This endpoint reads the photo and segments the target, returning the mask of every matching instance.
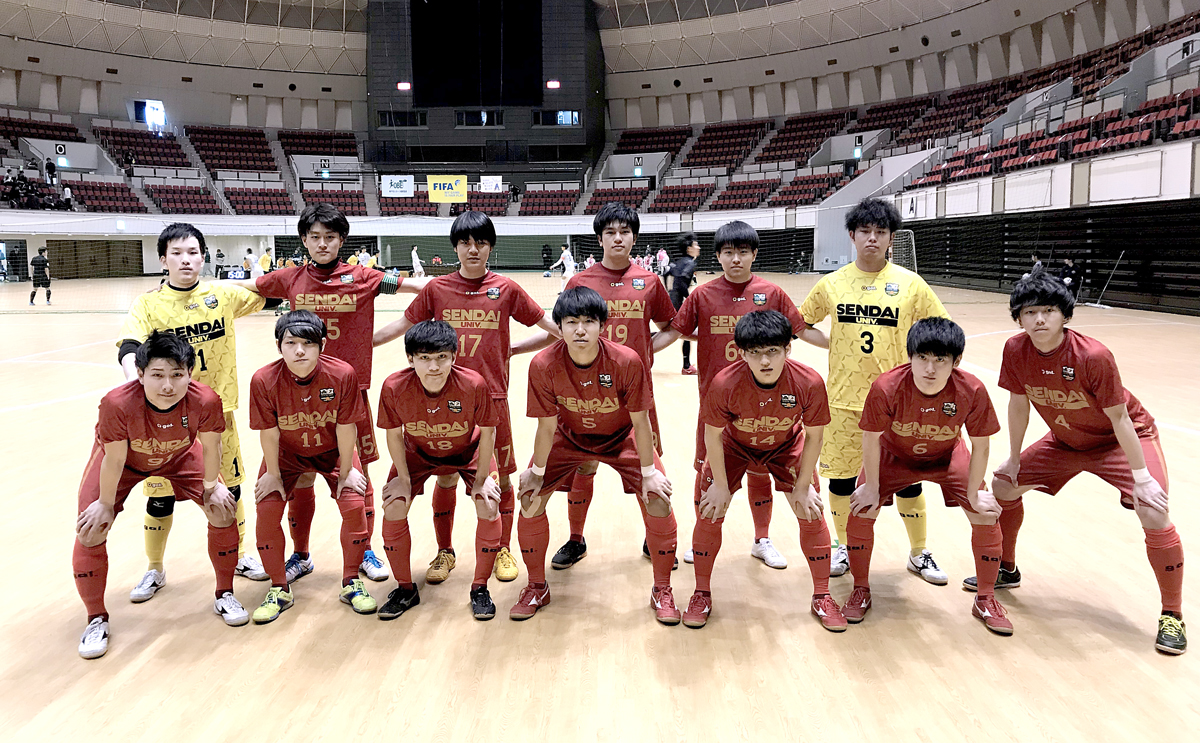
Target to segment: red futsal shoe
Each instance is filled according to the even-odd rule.
[[[650,604],[655,610],[656,618],[661,624],[674,626],[681,622],[681,614],[675,604],[671,587],[657,588],[652,589]]]
[[[681,373],[686,376],[693,376],[698,374],[698,369],[694,366],[684,367]]]
[[[994,596],[976,597],[972,611],[973,616],[981,620],[990,631],[997,634],[1007,636],[1012,635],[1014,630],[1012,622],[1007,619],[1005,610]]]
[[[862,622],[871,607],[871,596],[870,589],[865,587],[855,587],[850,597],[841,610],[844,617],[848,623],[855,624]]]
[[[539,608],[549,604],[551,599],[548,585],[537,587],[528,584],[522,591],[517,602],[510,610],[510,619],[519,621],[528,619],[533,616]]]
[[[691,628],[702,628],[706,623],[711,613],[712,607],[711,594],[698,591],[692,595],[687,608],[683,615],[683,624]]]
[[[848,621],[833,598],[829,594],[813,595],[811,606],[811,611],[813,615],[819,618],[823,627],[832,632],[844,632],[848,627]]]

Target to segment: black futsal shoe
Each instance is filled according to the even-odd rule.
[[[1019,587],[1021,583],[1021,576],[1019,568],[1015,567],[1011,572],[1001,567],[995,584],[995,589],[999,590]],[[976,592],[978,587],[977,585],[978,581],[976,576],[967,577],[963,582],[963,589],[970,592]]]
[[[587,555],[586,541],[582,538],[579,541],[569,540],[561,546],[551,560],[551,564],[554,569],[561,570],[568,569],[581,560]]]
[[[420,603],[419,592],[414,585],[412,588],[397,587],[388,594],[388,598],[384,605],[378,609],[377,615],[380,620],[393,620]]]
[[[472,588],[470,592],[470,599],[473,615],[475,619],[482,621],[493,619],[496,613],[496,608],[486,585]]]

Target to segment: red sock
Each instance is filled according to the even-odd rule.
[[[366,548],[367,537],[364,498],[348,488],[343,490],[337,501],[342,520],[340,539],[343,555],[343,586],[357,578]]]
[[[677,525],[673,511],[665,517],[656,517],[649,514],[639,498],[639,500],[646,529],[646,539],[653,567],[654,583],[655,588],[669,588],[671,584],[671,573],[674,568],[677,539]]]
[[[309,545],[312,524],[315,512],[315,486],[293,488],[292,498],[289,502],[288,511],[290,532],[292,538],[294,551],[303,554],[308,554],[310,550]]]
[[[546,584],[545,564],[549,543],[549,524],[547,516],[543,514],[529,519],[522,514],[517,520],[517,531],[523,559],[528,573],[530,584],[542,585]]]
[[[233,581],[238,559],[238,552],[239,536],[235,522],[225,527],[208,526],[208,551],[216,576],[216,597],[220,597],[224,592],[233,592]]]
[[[384,549],[393,575],[402,587],[410,587],[414,585],[412,580],[410,560],[411,550],[411,536],[407,518],[396,520],[391,520],[384,518],[382,525],[382,534],[384,542]]]
[[[501,522],[501,530],[499,540],[499,546],[503,548],[510,548],[514,520],[515,504],[515,494],[511,483],[509,487],[501,491],[500,503],[499,510]]]
[[[710,583],[716,557],[722,544],[723,518],[714,520],[701,518],[696,521],[693,533],[693,541],[694,565],[697,591],[711,592]]]
[[[500,547],[502,524],[501,517],[490,520],[478,519],[475,542],[476,552],[476,566],[472,588],[486,585],[494,566],[496,555]]]
[[[994,596],[995,588],[1003,552],[1003,536],[1001,527],[998,523],[990,525],[972,525],[971,545],[975,561],[977,585],[977,596],[982,597]]]
[[[1024,515],[1023,498],[1008,501],[1000,500],[1002,511],[998,522],[1002,532],[1002,558],[1001,566],[1008,570],[1015,570],[1015,551],[1017,536],[1022,524]]]
[[[769,530],[773,507],[773,499],[770,476],[765,473],[747,472],[747,490],[755,532],[755,541],[769,537]]]
[[[451,488],[446,488],[435,484],[432,497],[433,521],[438,550],[452,550],[452,536],[456,502],[457,485]]]
[[[283,588],[287,587],[286,572],[286,543],[282,525],[283,516],[286,504],[280,497],[273,495],[256,504],[256,521],[255,525],[257,549],[264,568],[271,578],[272,585]]]
[[[875,520],[861,517],[851,514],[848,520],[847,529],[847,541],[849,562],[854,579],[854,588],[862,587],[869,588],[869,575],[871,556],[873,548]]]
[[[89,622],[97,616],[108,617],[104,601],[108,564],[107,546],[106,542],[93,547],[85,547],[76,539],[72,557],[72,566],[78,592],[85,605]]]
[[[374,531],[375,519],[374,498],[375,492],[372,484],[368,476],[366,490],[364,496],[364,505],[366,533],[366,539],[364,545],[364,550],[371,550],[371,541]],[[362,473],[366,476],[365,465]]]
[[[1182,599],[1184,554],[1181,542],[1174,525],[1169,525],[1166,529],[1158,530],[1145,529],[1147,553],[1159,584],[1162,601],[1162,612],[1182,613]]]
[[[595,473],[587,475],[576,472],[573,479],[571,489],[568,495],[568,516],[571,540],[579,541],[583,540],[583,534],[588,512],[593,497]]]
[[[809,566],[813,583],[813,595],[829,594],[829,582],[831,547],[831,539],[826,523],[822,517],[810,521],[798,519],[800,533],[799,537],[802,551],[805,556]]]

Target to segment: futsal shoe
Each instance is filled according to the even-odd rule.
[[[227,625],[236,627],[246,625],[250,619],[249,614],[236,598],[232,592],[227,591],[215,600],[213,607],[215,613],[222,617]]]
[[[685,553],[684,558],[684,562],[688,564],[694,564],[695,560],[694,555],[694,551],[692,548],[688,548]]]
[[[751,556],[762,561],[767,566],[778,570],[786,569],[787,565],[787,561],[782,555],[773,545],[769,538],[763,538],[756,541],[751,550]]]
[[[842,608],[841,612],[848,623],[853,624],[861,623],[871,607],[871,593],[869,588],[863,587],[855,587],[850,597]]]
[[[473,587],[470,592],[470,601],[474,618],[481,621],[492,620],[495,616],[496,612],[496,608],[486,585],[482,586]]]
[[[1186,652],[1187,644],[1185,622],[1169,614],[1162,614],[1158,621],[1158,631],[1155,644],[1156,649],[1166,654],[1180,655]],[[81,655],[83,646],[81,642]]]
[[[560,547],[551,560],[551,566],[557,570],[564,570],[569,568],[587,556],[586,540],[581,537],[579,541],[573,540],[569,540]],[[497,569],[499,565],[499,554],[497,557]]]
[[[693,366],[689,366],[682,369],[681,374],[687,376],[693,376],[698,374],[697,368]]]
[[[1001,567],[995,584],[995,589],[999,590],[1019,587],[1021,583],[1021,575],[1019,569],[1015,565],[1013,570],[1009,571]],[[978,583],[976,575],[966,578],[963,582],[963,589],[967,591],[974,592],[978,591]]]
[[[989,630],[996,634],[1007,636],[1013,634],[1013,624],[1007,619],[1005,611],[993,595],[984,597],[976,597],[973,603],[972,615],[981,620]]]
[[[845,632],[848,626],[848,621],[834,599],[828,594],[822,594],[812,596],[810,612],[819,619],[823,627],[832,632]]]
[[[506,582],[514,580],[518,577],[519,571],[517,561],[508,547],[501,547],[498,552],[494,564],[494,574],[499,581]]]
[[[683,613],[682,621],[685,626],[692,628],[701,628],[705,626],[711,613],[712,607],[711,593],[707,592],[696,591],[690,598],[687,610]]]
[[[642,553],[644,558],[652,561],[652,557],[648,546],[648,542],[644,540],[643,545]],[[679,562],[678,557],[675,557],[673,565],[672,570],[677,570],[679,566]]]
[[[276,620],[282,612],[292,607],[294,602],[293,595],[281,587],[272,586],[261,604],[253,613],[252,617],[254,624],[265,624]]]
[[[398,587],[390,592],[386,601],[378,611],[378,618],[385,621],[392,620],[400,616],[420,603],[420,598],[418,590],[415,585],[410,588]]]
[[[362,614],[371,614],[376,612],[377,608],[376,600],[369,595],[361,578],[355,578],[347,585],[342,587],[340,594],[340,600],[344,603],[349,604],[355,613]]]
[[[929,550],[925,548],[918,557],[910,555],[907,561],[907,567],[908,571],[920,576],[927,582],[934,585],[947,585],[948,577],[946,573],[940,569]]]
[[[427,583],[436,584],[443,582],[449,577],[450,573],[456,566],[456,557],[454,553],[448,550],[440,550],[431,562],[426,574]]]
[[[297,553],[293,553],[291,557],[287,560],[285,567],[285,576],[289,586],[300,578],[313,572],[316,567],[311,557],[305,558],[301,558]]]
[[[657,587],[652,588],[650,604],[655,611],[656,620],[665,625],[672,626],[679,624],[681,620],[681,614],[674,601],[671,586],[661,588]]]
[[[108,647],[109,626],[107,620],[101,616],[90,621],[81,637],[78,649],[79,655],[85,659],[96,659],[106,654]]]
[[[147,571],[141,580],[132,590],[130,594],[130,600],[134,603],[142,603],[151,599],[161,588],[165,586],[165,571],[153,570]]]
[[[377,582],[387,581],[390,576],[389,572],[382,562],[372,550],[366,550],[361,564],[359,568],[360,574],[364,575],[371,580]]]
[[[238,561],[235,571],[235,575],[241,576],[256,581],[264,581],[269,580],[269,576],[265,571],[259,560],[250,555],[243,555]]]
[[[846,574],[849,570],[848,549],[843,543],[834,549],[830,566],[830,577],[839,577]]]
[[[537,587],[528,584],[522,591],[517,602],[510,610],[510,620],[521,621],[531,618],[542,607],[549,604],[551,599],[548,585]]]

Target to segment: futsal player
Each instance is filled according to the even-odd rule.
[[[924,317],[949,317],[936,295],[920,276],[887,260],[895,231],[901,227],[901,218],[894,206],[878,198],[867,198],[848,211],[844,222],[856,252],[855,261],[820,279],[799,308],[809,327],[800,335],[803,340],[829,350],[828,390],[832,420],[825,433],[819,470],[829,481],[830,512],[840,541],[831,565],[831,576],[841,576],[849,569],[846,539],[849,504],[862,464],[862,437],[858,424],[869,387],[881,374],[906,362],[905,341],[911,325]],[[906,568],[932,584],[945,585],[948,579],[926,547],[927,522],[925,500],[919,483],[897,493],[897,510],[903,518],[911,547]],[[812,326],[828,316],[832,318],[829,336]]]
[[[680,622],[670,583],[678,530],[670,502],[671,488],[654,449],[649,414],[651,403],[649,374],[638,353],[629,347],[602,338],[609,308],[598,292],[580,285],[561,293],[552,312],[564,338],[531,359],[528,380],[527,414],[538,421],[531,466],[520,475],[519,495],[521,510],[517,529],[529,580],[509,614],[512,620],[526,620],[551,601],[544,568],[549,542],[549,523],[544,511],[552,492],[569,481],[581,464],[604,461],[619,473],[626,492],[638,495],[653,564],[654,580],[650,601],[658,621],[671,626]]]
[[[854,588],[842,611],[849,623],[861,623],[872,604],[869,577],[875,522],[882,506],[892,505],[894,494],[922,480],[939,484],[947,506],[960,506],[971,524],[971,545],[978,573],[990,581],[975,599],[972,612],[989,630],[1002,635],[1012,634],[1014,628],[992,590],[999,565],[1001,547],[1000,506],[984,486],[991,437],[1001,429],[985,386],[978,378],[958,368],[967,342],[960,326],[945,317],[921,319],[908,330],[906,346],[909,362],[882,374],[871,384],[861,418],[864,467],[851,501],[847,541]],[[965,431],[971,442],[969,451],[961,435]]]
[[[455,364],[478,373],[488,382],[497,416],[495,451],[501,496],[500,511],[503,524],[499,552],[495,557],[496,575],[500,581],[513,581],[518,575],[518,565],[510,550],[515,498],[510,477],[517,472],[508,399],[511,319],[528,326],[538,326],[556,338],[559,332],[550,315],[515,281],[489,270],[489,258],[496,244],[496,232],[490,217],[478,211],[467,211],[456,217],[449,236],[461,266],[456,272],[427,281],[401,318],[375,333],[375,346],[398,338],[419,322],[433,319],[448,321],[459,338]],[[432,503],[438,552],[426,573],[427,583],[444,582],[457,563],[452,541],[457,480],[455,471],[439,475],[433,492]]]
[[[799,523],[801,545],[809,565],[814,588],[809,608],[828,631],[844,632],[848,624],[829,592],[830,539],[819,494],[811,482],[820,451],[823,428],[831,419],[824,382],[816,371],[788,357],[796,322],[775,309],[752,311],[739,317],[735,326],[734,341],[739,359],[716,374],[701,397],[701,419],[703,423],[706,457],[701,474],[704,487],[695,497],[698,516],[693,536],[695,557],[696,589],[682,618],[690,628],[704,627],[712,611],[711,575],[722,540],[722,524],[733,493],[740,489],[743,474],[752,467],[770,473],[779,492],[786,493]]]
[[[678,259],[670,264],[664,275],[664,280],[667,284],[669,298],[677,312],[689,294],[691,285],[695,282],[696,261],[701,249],[695,235],[689,232],[678,237],[676,241],[676,252],[683,254]],[[697,375],[697,368],[691,365],[691,341],[684,339],[682,346],[683,363],[682,375]]]
[[[252,617],[257,624],[270,623],[294,603],[285,563],[285,539],[282,527],[285,506],[301,476],[314,472],[325,479],[343,517],[340,535],[343,559],[340,599],[359,614],[375,613],[377,606],[358,575],[368,534],[363,499],[367,484],[355,451],[358,424],[366,415],[355,369],[344,361],[322,353],[327,341],[327,327],[317,315],[305,310],[295,310],[279,317],[274,328],[277,348],[282,358],[256,371],[251,380],[250,428],[260,431],[263,459],[255,487],[258,550],[273,584]]]
[[[38,288],[45,288],[46,304],[51,305],[51,293],[50,284],[51,278],[48,258],[46,257],[47,249],[43,247],[38,249],[37,256],[30,260],[32,287],[29,304],[33,306]]]
[[[1077,474],[1091,472],[1119,490],[1121,505],[1135,512],[1144,530],[1147,555],[1158,582],[1162,605],[1155,645],[1162,653],[1177,655],[1186,652],[1187,642],[1182,610],[1184,552],[1169,514],[1167,466],[1153,417],[1123,385],[1113,354],[1101,343],[1066,327],[1073,315],[1074,297],[1070,289],[1037,265],[1029,275],[1016,283],[1010,297],[1010,313],[1023,332],[1006,341],[998,385],[1010,392],[1008,411],[1009,456],[996,471],[991,486],[1003,509],[999,524],[1003,534],[1003,552],[995,588],[1016,588],[1022,580],[1015,561],[1015,548],[1024,513],[1022,495],[1032,489],[1055,495]],[[1031,402],[1050,429],[1046,435],[1022,451]],[[990,577],[981,574],[963,582],[968,590],[981,590]]]
[[[384,493],[383,534],[386,554],[399,584],[379,612],[380,619],[392,620],[419,603],[419,593],[412,579],[410,561],[411,539],[407,517],[414,496],[421,494],[428,477],[462,477],[476,508],[476,566],[469,597],[474,618],[487,621],[495,616],[495,605],[486,586],[502,546],[501,491],[486,469],[493,460],[500,409],[491,385],[478,373],[456,362],[463,339],[449,322],[434,320],[416,323],[405,335],[405,351],[411,367],[390,375],[381,390],[379,424],[384,431],[393,464]]]
[[[250,617],[232,593],[238,541],[233,497],[219,479],[221,467],[221,436],[225,423],[220,397],[208,387],[190,379],[197,353],[183,338],[155,330],[134,354],[139,377],[107,393],[101,400],[95,441],[78,493],[78,513],[72,563],[76,586],[88,613],[88,624],[80,640],[79,653],[85,660],[103,656],[108,649],[109,617],[104,600],[108,566],[107,537],[132,488],[147,476],[157,475],[171,483],[175,497],[200,504],[208,521],[208,553],[216,574],[215,612],[230,626],[245,625]]]
[[[164,283],[155,290],[139,295],[130,307],[118,336],[118,360],[128,382],[137,379],[136,350],[155,331],[171,333],[185,339],[196,352],[197,365],[191,376],[220,395],[225,422],[222,438],[222,481],[235,499],[239,541],[236,574],[255,580],[267,580],[267,574],[253,554],[245,554],[246,517],[240,489],[246,473],[234,414],[239,404],[235,328],[236,320],[264,309],[264,298],[227,282],[200,282],[206,242],[202,232],[189,223],[172,223],[160,233],[156,246],[160,262],[167,275]],[[129,596],[136,603],[150,600],[166,583],[164,560],[176,499],[170,484],[164,478],[150,477],[142,484],[147,500],[143,534],[148,568]]]

